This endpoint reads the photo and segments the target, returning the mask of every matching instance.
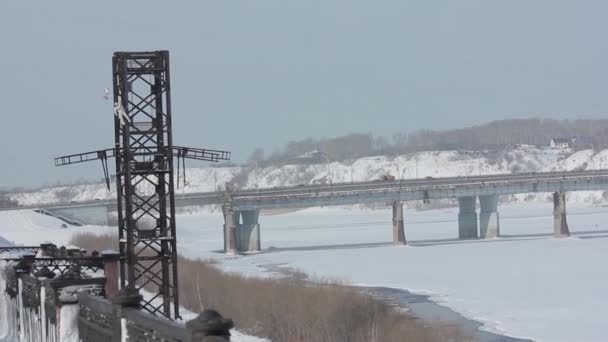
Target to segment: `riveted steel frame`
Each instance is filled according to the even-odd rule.
[[[173,318],[179,317],[179,301],[177,268],[173,157],[169,57],[168,51],[147,52],[116,52],[113,57],[113,77],[115,113],[115,139],[118,218],[121,260],[121,288],[144,289],[154,295],[143,300],[141,308],[153,314]]]

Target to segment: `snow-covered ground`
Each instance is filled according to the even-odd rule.
[[[50,216],[38,214],[30,210],[21,210],[17,211],[0,211],[0,246],[8,243],[17,245],[32,246],[36,246],[43,242],[48,241],[52,242],[59,246],[66,245],[69,241],[72,234],[79,232],[91,232],[100,234],[113,232],[116,230],[110,227],[96,226],[71,227],[67,229],[60,228],[64,222]]]
[[[279,167],[240,167],[194,168],[187,169],[187,186],[180,185],[176,193],[183,193],[213,191],[222,188],[226,182],[234,181],[244,188],[260,188],[306,184],[336,182],[365,181],[379,179],[382,175],[391,174],[398,178],[413,178],[481,175],[531,171],[586,170],[608,168],[608,150],[597,152],[590,150],[584,150],[573,153],[557,150],[524,147],[519,149],[497,152],[445,151],[425,152],[396,156],[385,156],[367,157],[345,162],[332,162],[328,164],[300,165],[287,165]],[[50,188],[27,192],[10,194],[11,199],[23,205],[115,198],[115,191],[108,192],[104,183]],[[576,193],[577,201],[585,201],[591,203],[608,203],[608,196],[604,197],[602,192],[590,192],[588,193]],[[546,202],[545,196],[527,195],[518,195],[502,199],[517,202]]]
[[[179,218],[179,244],[181,252],[192,257],[210,257],[220,260],[222,269],[246,274],[268,276],[267,266],[292,267],[314,276],[343,279],[356,284],[402,288],[417,293],[430,295],[433,300],[473,319],[483,322],[485,330],[517,337],[531,338],[537,341],[605,341],[604,317],[608,314],[608,299],[605,295],[608,279],[606,274],[608,243],[608,208],[572,204],[569,208],[569,220],[573,238],[552,239],[552,206],[540,205],[508,205],[500,208],[502,237],[494,240],[457,241],[457,209],[410,212],[406,213],[406,235],[411,245],[404,247],[395,247],[390,244],[392,234],[389,211],[326,209],[312,209],[278,216],[261,216],[263,253],[246,256],[229,256],[212,252],[222,246],[220,215],[192,215]]]
[[[608,297],[604,296],[608,283],[606,272],[608,261],[608,208],[569,203],[568,218],[574,236],[566,239],[552,239],[552,206],[548,204],[522,205],[504,205],[500,207],[502,238],[490,240],[457,241],[457,208],[437,210],[406,212],[406,234],[410,246],[396,247],[391,245],[392,230],[389,210],[336,209],[326,208],[312,209],[280,215],[261,215],[263,253],[245,256],[227,255],[215,252],[222,247],[222,217],[216,213],[178,216],[179,251],[189,257],[215,258],[224,270],[255,276],[273,276],[267,272],[268,267],[290,267],[301,270],[313,276],[346,280],[354,284],[393,287],[430,295],[433,300],[471,318],[485,323],[484,329],[513,336],[531,338],[538,341],[606,341],[603,320],[608,314]],[[76,231],[107,232],[113,228],[91,227],[61,229],[58,220],[29,211],[0,213],[0,236],[20,244],[33,244],[45,239],[60,244],[68,241],[70,234]]]

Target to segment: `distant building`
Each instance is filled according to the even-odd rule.
[[[575,142],[576,142],[576,138],[572,137],[560,137],[556,138],[551,139],[549,144],[550,148],[557,149],[567,149],[572,148]]]

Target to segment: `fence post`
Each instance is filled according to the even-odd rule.
[[[23,294],[23,275],[29,275],[33,270],[35,259],[35,255],[30,253],[22,255],[22,256],[20,261],[14,267],[15,275],[17,282],[17,299],[18,321],[18,335],[20,341],[26,341],[26,326],[25,313],[23,301],[24,301]]]
[[[123,336],[123,332],[126,335],[126,331],[123,331],[123,308],[139,308],[142,298],[137,289],[122,288],[115,297],[109,299],[113,305],[112,306],[114,321],[112,329],[113,333],[112,342],[120,342],[128,340],[126,336]]]
[[[49,243],[44,243],[40,244],[41,250],[41,255],[47,257],[51,257],[55,256],[55,252],[57,249],[56,245],[52,244],[54,243],[47,242]]]
[[[6,333],[7,338],[13,337],[16,338],[19,336],[19,307],[18,305],[19,297],[18,279],[15,270],[11,267],[0,268],[0,272],[3,272],[5,277],[5,289],[0,289],[0,290],[5,292],[4,294],[7,307],[6,306],[7,317],[4,318],[7,322],[8,329]]]
[[[33,269],[36,256],[33,254],[25,254],[23,255],[22,255],[21,259],[18,263],[14,268],[16,272],[19,276],[23,274],[29,274],[33,272]]]
[[[188,334],[189,342],[230,342],[230,330],[234,325],[232,320],[223,318],[216,310],[204,310],[198,317],[185,323]]]
[[[118,287],[119,277],[119,266],[120,254],[115,251],[109,250],[101,253],[103,261],[104,267],[104,272],[106,280],[104,290],[106,298],[111,298],[117,296],[119,293]]]

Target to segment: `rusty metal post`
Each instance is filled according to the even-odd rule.
[[[101,253],[103,261],[104,268],[104,272],[106,280],[104,290],[106,298],[111,298],[117,296],[119,292],[119,268],[120,254],[115,251],[105,251]]]

